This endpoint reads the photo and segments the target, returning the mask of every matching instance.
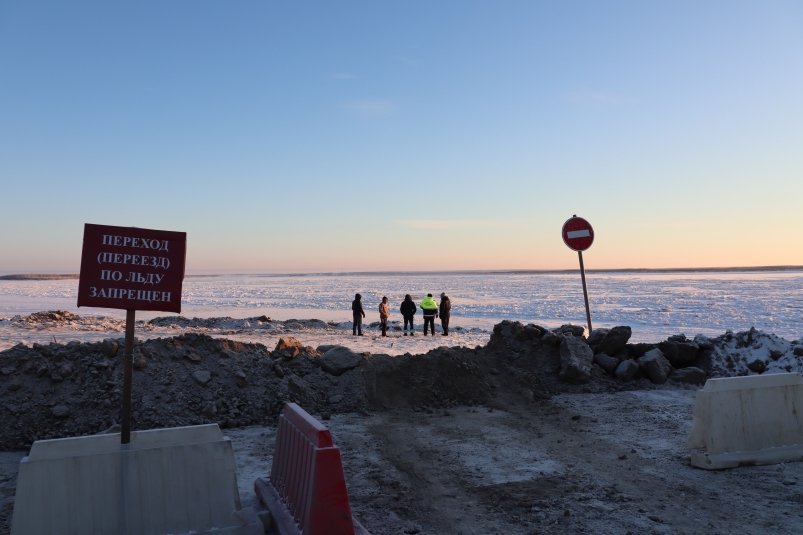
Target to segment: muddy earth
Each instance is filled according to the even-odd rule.
[[[423,354],[385,355],[354,351],[343,345],[305,346],[302,337],[282,336],[274,347],[195,333],[137,341],[134,347],[133,429],[143,429],[217,422],[233,441],[238,467],[238,481],[244,505],[259,507],[251,490],[255,477],[265,477],[270,466],[277,415],[286,401],[294,401],[328,425],[341,449],[354,514],[372,534],[697,533],[803,533],[803,465],[795,463],[712,472],[690,468],[687,443],[695,391],[709,377],[799,370],[803,345],[760,332],[728,333],[715,339],[675,337],[653,344],[629,344],[630,327],[595,331],[588,336],[573,326],[552,330],[506,321],[496,326],[487,345],[475,348],[442,346]],[[109,338],[102,341],[17,345],[0,353],[0,479],[0,534],[9,531],[18,461],[34,440],[84,435],[119,429],[123,340]]]

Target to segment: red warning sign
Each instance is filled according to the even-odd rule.
[[[77,305],[132,310],[146,310],[176,312],[181,312],[181,296],[185,265],[186,233],[126,227],[85,224]]]

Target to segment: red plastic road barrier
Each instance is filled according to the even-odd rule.
[[[261,502],[267,506],[281,535],[370,535],[352,516],[339,449],[333,443],[329,430],[295,403],[287,403],[280,415],[272,466],[269,482],[262,478],[255,480],[255,491]]]

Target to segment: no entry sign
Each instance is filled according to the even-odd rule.
[[[588,325],[588,331],[590,335],[592,330],[591,317],[586,284],[582,250],[583,251],[589,248],[593,242],[594,238],[594,233],[590,223],[583,218],[574,215],[564,223],[562,230],[562,235],[564,243],[571,249],[578,252],[579,263]]]
[[[588,221],[581,217],[573,216],[564,223],[562,231],[563,242],[571,249],[575,251],[583,251],[587,249],[592,245],[594,238],[594,232],[592,227]]]

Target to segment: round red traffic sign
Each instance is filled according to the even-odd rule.
[[[577,251],[583,251],[587,249],[592,245],[594,238],[594,232],[592,227],[588,221],[581,217],[573,216],[564,223],[562,230],[562,235],[564,243],[571,249]]]

